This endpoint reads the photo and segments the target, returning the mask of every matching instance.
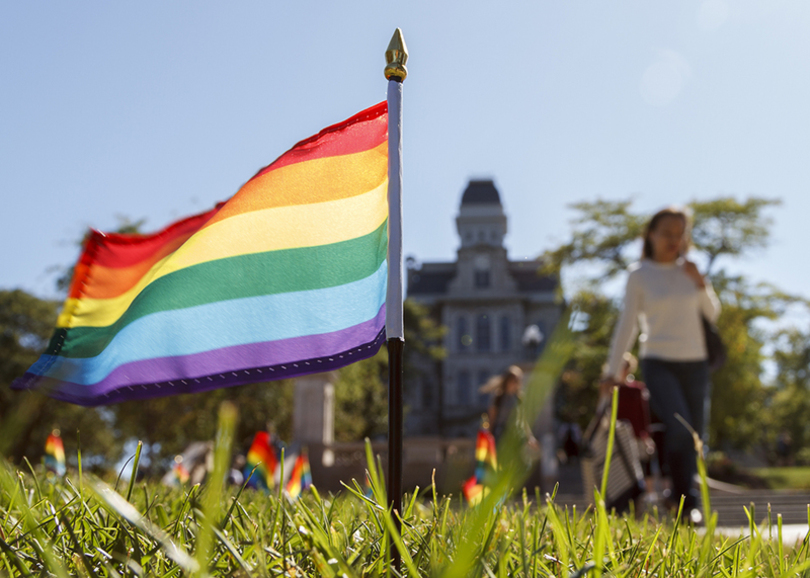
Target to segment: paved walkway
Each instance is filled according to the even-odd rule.
[[[810,531],[810,527],[806,524],[783,524],[782,531],[782,542],[787,546],[793,546],[801,543]],[[733,538],[750,535],[749,527],[745,527],[717,527],[716,533]],[[764,539],[769,539],[776,540],[778,537],[778,528],[773,524],[769,537],[767,527],[758,529]]]
[[[718,524],[728,529],[748,528],[748,519],[745,509],[752,513],[756,523],[761,527],[763,523],[767,524],[769,512],[775,535],[778,515],[781,515],[783,524],[783,540],[787,534],[785,528],[790,527],[792,533],[801,533],[803,539],[810,517],[810,492],[751,490],[711,480],[710,485],[711,510],[718,513]],[[590,501],[585,499],[578,463],[559,468],[559,491],[555,502],[559,505],[577,505],[577,509],[584,509]],[[648,496],[648,507],[652,508],[658,501],[654,496]]]

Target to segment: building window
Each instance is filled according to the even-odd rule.
[[[484,288],[489,287],[490,283],[490,272],[487,270],[476,270],[474,273],[474,286],[477,288]]]
[[[472,338],[469,331],[466,317],[459,317],[456,322],[456,344],[458,352],[467,352],[472,342]]]
[[[487,370],[479,370],[477,380],[479,390],[480,387],[487,383],[490,377],[490,372]],[[485,393],[478,392],[478,400],[480,404],[485,405],[488,403],[489,394]]]
[[[482,288],[489,287],[490,283],[490,273],[491,265],[489,256],[485,254],[480,254],[475,257],[473,264],[474,266],[474,286],[477,288]]]
[[[465,370],[462,370],[458,372],[457,378],[456,401],[458,405],[469,405],[471,400],[471,391],[472,387],[471,382],[471,375],[469,371]]]
[[[500,341],[501,351],[506,352],[510,351],[512,347],[511,340],[511,322],[508,316],[505,315],[500,318]]]
[[[477,317],[476,324],[477,351],[482,352],[490,351],[491,347],[491,339],[490,322],[489,317],[485,314],[481,314]]]
[[[424,378],[422,381],[422,407],[428,409],[432,407],[434,403],[434,395],[433,384]]]

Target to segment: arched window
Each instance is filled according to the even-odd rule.
[[[477,351],[486,352],[491,350],[491,338],[490,321],[488,315],[484,314],[480,314],[477,318],[476,323],[476,335]]]
[[[422,379],[422,407],[428,409],[433,407],[434,401],[434,395],[433,384],[426,379]]]
[[[500,345],[501,351],[506,352],[510,351],[512,347],[511,322],[509,316],[504,315],[500,319],[499,331],[500,333]]]
[[[462,316],[457,319],[456,324],[456,341],[457,351],[462,352],[468,351],[472,340],[468,330],[467,318]]]
[[[490,286],[490,259],[487,255],[483,254],[481,255],[477,255],[474,260],[474,275],[473,280],[475,288],[485,288]]]
[[[479,370],[477,376],[477,380],[478,388],[482,387],[487,382],[490,377],[490,372],[487,370]],[[479,392],[478,397],[479,404],[486,405],[488,401],[489,394]]]
[[[462,370],[458,372],[457,378],[456,401],[458,405],[469,405],[471,401],[471,391],[472,387],[471,380],[471,375],[469,371],[465,370]]]

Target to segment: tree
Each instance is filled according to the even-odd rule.
[[[594,384],[599,381],[603,365],[607,358],[613,327],[619,311],[615,302],[603,295],[595,285],[578,290],[569,303],[572,313],[572,336],[576,344],[572,358],[561,376],[561,385],[556,392],[555,401],[555,413],[562,422],[578,423],[583,429],[592,417],[592,411],[597,402],[598,391]]]
[[[645,217],[634,214],[630,211],[632,200],[616,201],[598,200],[594,202],[573,203],[568,207],[580,213],[572,220],[571,240],[550,251],[546,251],[543,256],[544,272],[553,275],[559,275],[563,267],[590,262],[596,262],[604,267],[606,276],[610,279],[623,271],[638,258],[628,254],[628,248],[642,233]]]
[[[777,320],[796,299],[765,283],[753,284],[741,276],[729,276],[722,271],[711,276],[713,284],[724,306],[717,324],[727,349],[727,362],[711,377],[712,389],[709,429],[711,445],[717,447],[753,448],[762,440],[762,432],[768,420],[762,410],[768,391],[762,381],[762,365],[766,358],[763,351],[764,345],[772,338],[755,323],[762,320]]]
[[[771,455],[775,455],[788,463],[797,463],[810,466],[810,423],[807,418],[810,413],[810,332],[792,327],[781,329],[774,338],[775,351],[772,358],[777,368],[773,386],[766,401],[768,425],[765,435],[767,446],[775,450]],[[782,448],[777,446],[781,442]]]
[[[758,248],[764,248],[768,243],[772,220],[762,212],[765,208],[782,204],[779,200],[752,197],[740,203],[733,197],[722,197],[717,199],[706,201],[694,201],[689,205],[693,212],[694,224],[692,234],[692,240],[696,248],[701,251],[708,257],[707,274],[711,274],[712,268],[717,258],[723,256],[737,257]]]
[[[117,434],[123,439],[137,439],[143,441],[151,457],[158,461],[179,454],[190,442],[213,439],[216,433],[218,408],[225,400],[233,403],[240,412],[234,444],[235,451],[247,450],[255,433],[271,427],[282,440],[291,440],[292,429],[293,380],[282,380],[275,382],[264,382],[192,394],[123,402],[109,407],[113,414]]]

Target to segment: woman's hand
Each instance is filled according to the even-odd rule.
[[[705,280],[703,276],[699,271],[695,263],[691,261],[684,261],[683,270],[686,275],[695,283],[697,287],[703,289],[706,285]]]
[[[605,397],[610,395],[614,387],[620,384],[612,377],[603,377],[599,383],[600,397]]]

